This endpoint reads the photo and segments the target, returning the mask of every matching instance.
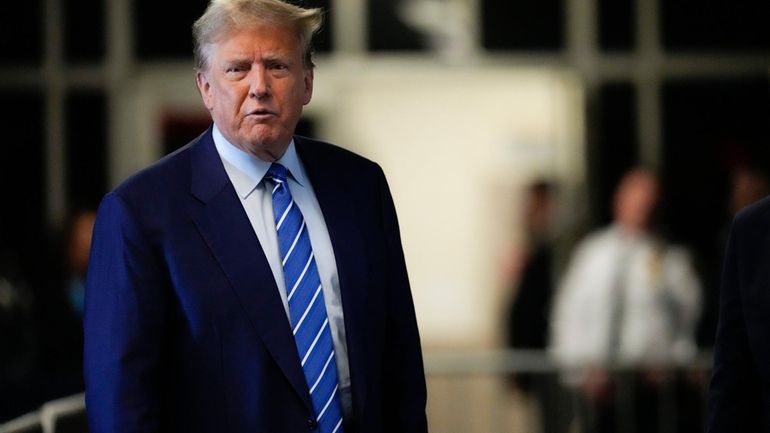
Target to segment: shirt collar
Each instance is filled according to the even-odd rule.
[[[237,173],[230,177],[236,191],[241,198],[245,199],[255,190],[266,174],[272,163],[260,159],[240,149],[228,141],[222,134],[214,123],[212,134],[215,146],[221,158],[235,168]],[[307,186],[306,174],[297,154],[293,138],[283,156],[276,161],[286,167],[289,173],[289,178],[293,180],[301,187]]]

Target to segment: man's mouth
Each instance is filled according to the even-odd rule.
[[[250,111],[246,116],[261,118],[267,117],[276,115],[275,114],[275,113],[269,110],[265,109],[258,109]]]

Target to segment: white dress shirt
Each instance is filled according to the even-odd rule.
[[[599,367],[613,361],[626,365],[674,365],[690,361],[695,354],[694,329],[700,311],[701,295],[699,282],[690,264],[689,256],[683,249],[670,247],[647,235],[632,235],[624,232],[618,227],[613,226],[590,235],[578,245],[558,289],[552,313],[552,332],[550,349],[558,363],[572,370],[565,379],[579,383],[582,367]],[[613,321],[613,311],[617,311],[614,302],[621,302],[622,317]],[[613,348],[613,335],[618,338]]]
[[[289,174],[287,183],[293,199],[300,210],[306,223],[320,278],[335,352],[342,408],[346,418],[352,414],[352,400],[350,384],[350,376],[343,314],[337,269],[333,248],[320,206],[303,166],[296,152],[293,139],[284,154],[277,162],[287,168]],[[290,318],[285,282],[279,248],[270,190],[266,186],[267,180],[262,181],[272,163],[258,159],[231,144],[214,124],[213,135],[214,142],[228,176],[236,191],[268,261],[280,294],[288,319]]]

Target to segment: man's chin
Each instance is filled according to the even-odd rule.
[[[260,134],[256,135],[252,134],[239,141],[243,144],[238,147],[244,150],[260,159],[272,162],[282,157],[289,145],[291,138],[286,138],[282,139],[271,134]]]

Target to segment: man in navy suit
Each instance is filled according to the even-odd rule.
[[[770,432],[770,261],[770,199],[765,199],[737,213],[732,225],[726,252],[721,288],[719,321],[715,346],[713,373],[709,393],[708,433],[758,432]]]
[[[214,122],[206,132],[183,148],[131,177],[105,197],[98,212],[87,282],[85,316],[85,365],[87,410],[92,433],[153,432],[349,432],[426,432],[426,392],[419,338],[393,201],[381,169],[373,162],[329,144],[293,135],[303,107],[311,100],[314,80],[309,41],[321,22],[319,10],[298,8],[278,0],[213,0],[194,28],[197,85]]]

